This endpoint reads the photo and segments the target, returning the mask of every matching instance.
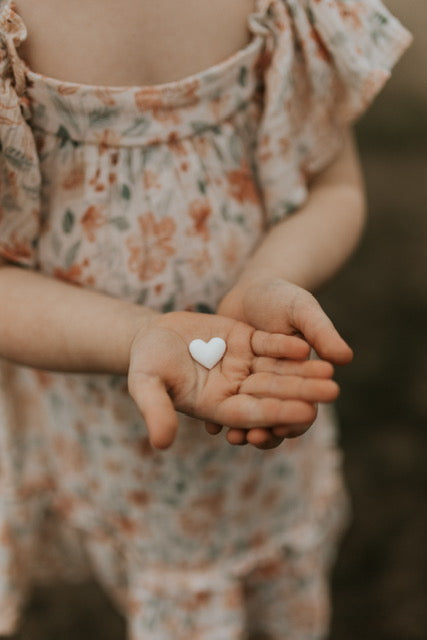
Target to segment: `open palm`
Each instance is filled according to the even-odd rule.
[[[314,403],[336,393],[336,384],[330,380],[314,376],[301,378],[294,367],[306,366],[311,363],[293,363],[294,373],[284,358],[301,360],[307,357],[308,345],[298,338],[256,330],[241,322],[226,317],[185,312],[172,312],[154,318],[150,325],[137,334],[132,346],[128,380],[129,390],[145,419],[152,444],[160,448],[168,447],[173,441],[178,424],[176,410],[206,421],[237,428],[280,425],[284,423],[306,423],[312,420],[315,412]],[[196,337],[208,342],[213,337],[221,337],[226,341],[227,349],[221,361],[209,371],[190,356],[188,345]]]

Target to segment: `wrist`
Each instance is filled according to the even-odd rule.
[[[138,337],[148,331],[155,319],[162,316],[163,314],[148,307],[132,304],[128,310],[127,323],[127,328],[125,340],[125,346],[123,350],[123,372],[127,374],[129,367],[132,348]]]
[[[247,269],[243,272],[237,281],[220,302],[217,310],[218,314],[227,316],[247,323],[245,308],[245,299],[252,288],[262,288],[276,281],[283,281],[274,271],[267,268],[263,268],[256,271]]]

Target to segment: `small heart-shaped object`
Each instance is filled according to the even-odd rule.
[[[226,343],[221,337],[214,337],[208,342],[206,342],[201,339],[194,339],[189,345],[189,350],[193,359],[208,369],[212,369],[222,358],[226,350]]]

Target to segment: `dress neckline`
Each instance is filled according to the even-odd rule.
[[[265,39],[262,35],[255,33],[251,28],[251,22],[254,17],[265,12],[272,0],[254,0],[254,7],[247,17],[248,29],[252,36],[249,42],[243,47],[221,61],[199,71],[181,78],[163,83],[135,85],[102,85],[70,81],[43,74],[34,70],[17,54],[18,61],[24,73],[30,82],[37,84],[41,82],[55,89],[61,88],[66,91],[67,89],[71,92],[80,90],[84,92],[95,91],[107,91],[112,93],[135,92],[144,95],[174,94],[189,86],[194,86],[201,83],[204,79],[227,73],[230,68],[234,68],[240,61],[247,60],[257,50],[260,54],[261,46]],[[16,47],[27,39],[27,27],[16,9],[13,0],[0,1],[0,13],[4,10],[9,10],[15,19],[20,23],[21,29]]]

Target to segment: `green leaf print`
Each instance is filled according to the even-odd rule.
[[[242,159],[242,145],[240,137],[234,132],[230,139],[230,152],[233,159],[236,164],[240,166]]]
[[[198,179],[197,184],[198,182],[198,187],[201,194],[204,195],[206,194],[207,186],[207,185],[205,181],[201,179]]]
[[[71,108],[67,106],[62,97],[59,97],[54,89],[48,89],[49,93],[51,94],[51,98],[57,109],[68,122],[77,133],[80,129],[78,123]]]
[[[218,144],[217,145],[214,138],[212,141],[212,146],[216,153],[219,159],[222,161],[224,160],[224,157],[221,149]]]
[[[63,217],[62,225],[64,233],[70,233],[74,227],[75,217],[74,212],[69,209],[67,209]]]
[[[67,129],[62,125],[61,124],[56,133],[56,135],[60,140],[60,148],[64,147],[69,141],[73,146],[78,146],[79,142],[73,140],[70,135]]]
[[[290,214],[294,212],[298,209],[298,205],[296,203],[289,201],[285,201],[285,210],[286,214]]]
[[[387,25],[388,21],[387,17],[380,13],[375,12],[373,16],[372,23],[372,27],[371,36],[373,41],[377,44],[385,37],[387,38],[387,36],[384,32],[384,26]]]
[[[148,294],[148,288],[147,290],[146,288],[142,290],[139,295],[136,302],[137,304],[144,305],[146,301]]]
[[[32,161],[28,158],[25,155],[22,151],[10,146],[5,148],[3,154],[6,159],[16,168],[24,171],[28,171],[32,166]]]
[[[22,188],[31,200],[38,201],[40,196],[40,190],[39,185],[33,186],[23,184]]]
[[[384,15],[380,13],[376,12],[375,12],[374,16],[375,18],[379,23],[382,26],[388,23],[388,18]]]
[[[79,242],[74,243],[67,252],[65,258],[65,267],[66,269],[70,268],[75,261],[76,258],[80,247],[81,241],[77,241]]]
[[[314,14],[311,8],[309,7],[306,9],[308,17],[310,23],[313,25],[316,23],[316,19]]]
[[[117,117],[118,113],[118,109],[106,106],[90,111],[88,115],[89,119],[90,126],[103,126],[107,124],[112,120]]]
[[[242,87],[245,87],[247,82],[248,71],[247,67],[243,66],[239,69],[238,82]]]
[[[111,218],[109,219],[109,223],[116,227],[118,230],[123,231],[128,230],[130,226],[129,221],[123,216],[116,216],[118,217]]]
[[[131,194],[131,192],[129,186],[125,184],[123,184],[121,188],[121,197],[126,200],[130,200]]]
[[[174,296],[171,296],[167,302],[163,305],[162,310],[163,313],[167,313],[173,311],[175,308],[175,301]]]
[[[123,135],[141,135],[146,132],[150,125],[150,120],[143,118],[136,118],[133,125],[124,131],[123,130]]]
[[[63,245],[60,236],[56,233],[55,232],[52,236],[51,242],[51,246],[55,255],[57,257],[61,254]]]
[[[197,303],[195,306],[195,311],[199,313],[214,314],[214,310],[208,305],[204,303]]]
[[[20,211],[20,209],[15,199],[10,196],[10,194],[6,194],[1,198],[0,202],[0,206],[6,210],[11,211]]]
[[[230,221],[231,219],[227,204],[223,204],[220,210],[222,218],[226,221]]]
[[[156,145],[150,145],[142,148],[141,151],[142,166],[145,167],[150,160],[155,151]]]
[[[219,135],[221,132],[221,127],[218,125],[212,125],[202,121],[195,121],[191,122],[191,127],[195,134],[200,134],[209,130],[214,132],[215,134]]]
[[[164,196],[159,203],[158,207],[158,211],[161,216],[166,216],[168,213],[173,196],[173,190],[168,190],[170,191],[166,192]]]
[[[104,447],[108,448],[112,447],[113,443],[113,441],[111,437],[104,434],[99,437],[99,439],[100,441]]]

